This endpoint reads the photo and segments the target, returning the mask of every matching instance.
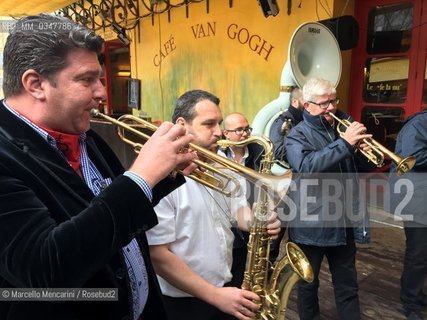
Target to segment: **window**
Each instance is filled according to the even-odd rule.
[[[371,10],[369,14],[367,41],[367,52],[370,54],[380,54],[405,52],[410,48],[411,40],[411,33],[413,21],[413,6],[409,3],[402,4],[383,6],[378,6]]]
[[[405,102],[406,98],[408,74],[409,74],[409,59],[405,57],[393,57],[374,58],[370,58],[366,61],[364,75],[364,93],[363,95],[364,101],[371,103],[377,103],[400,104]]]

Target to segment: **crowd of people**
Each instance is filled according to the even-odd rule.
[[[256,203],[254,186],[242,182],[240,192],[230,197],[188,177],[197,170],[195,159],[208,162],[212,159],[187,150],[189,142],[254,170],[259,170],[264,154],[263,147],[254,143],[219,149],[218,140],[225,139],[235,142],[247,140],[252,130],[245,115],[235,112],[223,118],[219,98],[205,90],[191,89],[177,98],[171,121],[164,121],[145,143],[132,165],[125,169],[106,141],[90,128],[90,111],[107,97],[100,79],[102,71],[99,59],[104,40],[90,30],[63,17],[41,14],[18,19],[6,42],[3,59],[4,76],[3,89],[5,98],[0,104],[0,288],[116,288],[117,299],[109,301],[26,301],[6,300],[0,302],[0,318],[6,320],[35,319],[75,319],[190,320],[253,319],[259,310],[261,297],[253,291],[241,289],[246,267],[248,237]],[[313,282],[298,282],[297,306],[300,319],[320,319],[319,274],[323,258],[328,260],[339,319],[361,319],[356,268],[356,243],[368,243],[370,239],[369,217],[363,197],[358,196],[358,172],[367,169],[357,149],[370,150],[364,141],[372,137],[364,125],[338,109],[339,99],[335,88],[328,80],[313,78],[291,92],[288,109],[272,124],[270,133],[276,159],[292,170],[295,187],[290,189],[286,197],[297,206],[288,208],[289,222],[280,221],[273,205],[268,208],[267,232],[272,241],[270,265],[277,261],[281,241],[291,241],[298,245],[309,261],[314,275]],[[421,311],[427,304],[423,288],[427,276],[426,217],[422,209],[426,181],[421,174],[426,167],[426,111],[412,116],[400,132],[396,143],[396,154],[416,156],[417,162],[409,178],[416,186],[413,198],[405,213],[414,215],[413,221],[405,221],[406,247],[400,294],[405,316],[410,320],[423,319]],[[329,191],[322,182],[333,178],[343,189],[339,199],[343,206],[324,206]],[[27,24],[44,25],[67,23],[67,30],[30,30]],[[338,133],[335,117],[351,121],[344,133]],[[314,187],[301,191],[307,177],[321,181]],[[401,177],[394,175],[392,182],[397,183]],[[303,206],[307,198],[316,200]]]

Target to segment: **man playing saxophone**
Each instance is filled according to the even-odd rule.
[[[233,278],[230,271],[234,236],[231,230],[232,225],[246,226],[245,219],[236,219],[236,212],[251,214],[244,197],[230,199],[191,180],[187,180],[186,188],[179,188],[158,204],[155,208],[160,223],[147,233],[151,256],[161,287],[170,320],[193,320],[208,319],[217,320],[234,318],[248,320],[255,316],[254,311],[258,309],[256,302],[260,299],[255,293],[226,285]],[[210,93],[202,90],[192,90],[183,94],[177,101],[172,121],[183,126],[194,136],[194,144],[216,152],[217,142],[222,136],[221,126],[222,116],[218,98]],[[269,221],[268,232],[270,236],[275,237],[280,229],[280,223],[277,219],[277,215],[272,214]]]
[[[329,114],[333,113],[340,119],[348,117],[336,108],[339,101],[336,95],[336,89],[329,81],[321,79],[311,79],[303,87],[304,108],[303,121],[291,130],[286,140],[287,156],[289,163],[293,170],[293,176],[297,187],[289,195],[296,207],[295,217],[289,221],[289,238],[301,248],[307,257],[313,269],[314,279],[313,283],[300,282],[298,286],[298,312],[301,320],[321,319],[318,297],[319,280],[318,276],[323,258],[327,258],[332,279],[339,318],[349,320],[360,320],[357,275],[355,265],[356,243],[367,243],[370,237],[366,206],[359,194],[359,187],[357,178],[358,158],[357,148],[360,141],[371,137],[363,124],[356,122],[351,123],[341,137],[336,128],[336,120]],[[330,196],[328,185],[335,193],[336,201],[331,204],[328,200]]]

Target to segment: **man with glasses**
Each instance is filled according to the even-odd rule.
[[[240,164],[244,165],[258,171],[259,164],[263,153],[263,149],[259,144],[254,143],[243,147],[237,146],[233,146],[225,150],[221,150],[228,158]],[[225,139],[236,142],[245,140],[251,135],[252,129],[249,125],[246,118],[243,114],[235,112],[228,115],[224,120],[224,127],[223,134]]]
[[[235,236],[233,246],[233,259],[231,271],[233,277],[230,282],[232,286],[241,287],[245,269],[247,253],[247,244],[249,237],[249,232],[242,231],[236,227],[232,227],[232,230]],[[263,148],[259,145],[255,143],[250,144],[242,147],[238,146],[232,146],[226,149],[219,149],[218,154],[245,166],[258,171],[263,152]],[[246,118],[243,114],[235,112],[228,115],[224,120],[224,125],[223,136],[228,140],[235,142],[242,141],[248,138],[251,134],[252,129],[249,124]],[[246,181],[241,181],[242,190],[246,196],[249,203],[253,204],[254,194],[254,188],[247,189]]]
[[[264,153],[263,147],[256,143],[252,143],[242,147],[235,146],[225,149],[220,149],[217,153],[247,167],[258,171],[262,157]],[[233,258],[232,271],[233,277],[231,281],[232,285],[240,287],[242,283],[246,264],[247,250],[247,244],[249,236],[249,232],[244,232],[236,228],[232,228],[235,238],[233,246]],[[226,139],[236,142],[246,140],[251,134],[252,128],[249,126],[248,121],[243,114],[236,112],[228,115],[224,120],[224,127],[223,134]],[[273,240],[270,251],[270,258],[271,264],[275,262],[279,254],[280,248],[280,244],[286,230],[282,227],[277,239]],[[256,192],[254,188],[247,189],[247,185],[243,182],[243,192],[245,192],[248,202],[252,205],[254,202]]]
[[[304,108],[303,119],[289,134],[286,141],[287,157],[292,170],[296,188],[291,188],[289,195],[295,205],[296,210],[289,215],[295,217],[289,221],[289,239],[300,246],[306,255],[313,269],[315,278],[312,283],[300,282],[298,286],[298,312],[301,320],[320,319],[320,313],[318,297],[319,280],[318,276],[323,258],[327,258],[332,278],[338,315],[340,319],[357,320],[361,319],[359,307],[357,275],[355,264],[356,248],[355,243],[369,243],[368,218],[366,212],[366,205],[359,193],[359,187],[356,173],[358,166],[357,147],[369,150],[364,144],[358,145],[361,140],[371,137],[362,123],[352,122],[341,137],[336,128],[336,123],[330,114],[334,113],[338,118],[349,118],[336,108],[340,100],[336,97],[336,89],[329,81],[321,79],[311,79],[303,87]]]

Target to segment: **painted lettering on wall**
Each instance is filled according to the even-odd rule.
[[[208,22],[205,24],[198,24],[191,26],[191,29],[195,39],[200,38],[209,37],[213,35],[214,37],[216,34],[216,22]]]
[[[240,27],[236,24],[232,23],[234,24],[230,24],[227,30],[227,34],[230,39],[238,41],[241,45],[247,45],[252,51],[256,53],[262,57],[267,61],[274,47],[259,35],[255,34],[251,34],[247,28]]]
[[[247,46],[252,51],[267,61],[275,47],[257,34],[249,31],[249,29],[240,26],[232,22],[227,29],[227,38],[236,41],[243,46]],[[217,26],[216,21],[211,22],[201,23],[190,26],[191,34],[195,40],[210,37],[217,37]],[[154,55],[153,60],[154,66],[159,67],[163,61],[165,59],[177,48],[174,37],[172,34],[167,41],[163,43],[159,51]]]
[[[176,46],[174,37],[171,35],[169,39],[165,42],[163,44],[159,51],[159,53],[154,56],[153,63],[156,67],[160,66],[160,65],[165,58],[172,52],[177,48]]]

